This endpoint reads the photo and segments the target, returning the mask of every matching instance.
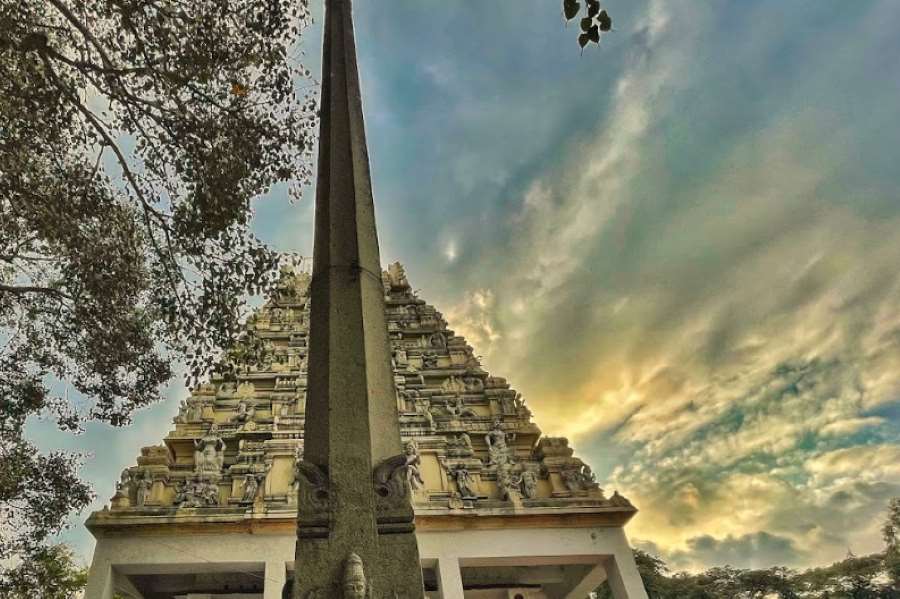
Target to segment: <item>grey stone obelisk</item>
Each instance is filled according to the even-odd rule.
[[[326,0],[319,156],[311,295],[309,373],[303,460],[299,465],[298,531],[293,598],[421,599],[424,594],[406,468],[406,458],[402,450],[384,308],[384,296],[360,90],[350,0]]]

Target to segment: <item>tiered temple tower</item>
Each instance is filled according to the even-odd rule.
[[[502,378],[487,374],[465,339],[451,331],[439,311],[415,295],[401,266],[393,263],[382,275],[400,426],[408,467],[405,472],[415,510],[416,535],[428,598],[583,598],[606,578],[618,599],[646,599],[622,528],[637,510],[617,492],[603,493],[588,466],[575,455],[564,438],[542,436],[523,398]],[[231,355],[232,374],[215,376],[185,399],[163,444],[143,448],[136,464],[122,472],[109,507],[91,515],[86,524],[97,540],[86,599],[111,599],[113,592],[144,599],[280,599],[293,568],[298,495],[313,486],[302,484],[303,435],[308,375],[310,276],[301,270],[285,270],[274,296],[246,321],[248,340]],[[345,576],[355,575],[351,563]]]

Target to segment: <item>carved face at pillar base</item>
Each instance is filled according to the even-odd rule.
[[[344,599],[366,599],[366,586],[364,581],[349,581],[344,584]]]

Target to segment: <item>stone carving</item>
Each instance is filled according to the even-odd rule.
[[[446,411],[452,418],[471,417],[476,417],[479,415],[471,408],[465,406],[462,399],[458,396],[455,396],[448,399],[445,407]]]
[[[120,480],[116,485],[116,491],[115,498],[122,498],[129,499],[129,502],[132,494],[133,478],[130,469],[126,468],[121,472]]]
[[[405,453],[384,460],[376,466],[373,472],[373,482],[376,501],[377,523],[380,534],[395,532],[410,532],[414,529],[412,505],[410,499],[410,488],[408,470],[411,461],[415,461],[419,456]]]
[[[582,487],[580,479],[576,470],[560,470],[560,476],[564,484],[569,491],[574,493],[582,490]]]
[[[586,491],[597,488],[595,476],[587,464],[581,463],[572,468],[564,469],[560,471],[560,476],[565,486],[570,492],[575,493]]]
[[[201,438],[194,441],[194,454],[195,470],[200,473],[217,473],[221,472],[224,462],[224,453],[225,445],[223,440],[218,435],[218,427],[214,422],[208,434]]]
[[[614,507],[627,508],[634,508],[633,504],[626,498],[619,494],[616,489],[613,494],[608,501],[609,504]]]
[[[446,339],[443,333],[437,332],[430,336],[429,341],[431,347],[438,349],[444,349],[446,346]]]
[[[249,474],[244,478],[243,493],[240,503],[254,503],[259,487],[259,481],[256,475]]]
[[[414,400],[416,411],[424,416],[428,424],[429,430],[435,430],[435,423],[433,414],[430,405],[430,401],[426,398],[420,397],[416,395]]]
[[[507,442],[507,435],[502,427],[502,423],[500,419],[495,419],[492,430],[488,432],[485,438],[489,453],[489,459],[488,464],[493,465],[512,462],[510,449]]]
[[[416,490],[424,486],[424,481],[421,475],[420,469],[421,459],[418,453],[418,447],[415,440],[411,440],[405,444],[406,468],[407,480],[411,489]]]
[[[479,393],[484,390],[484,386],[483,382],[479,377],[468,376],[464,378],[465,391],[470,392]]]
[[[246,400],[241,400],[238,404],[236,413],[232,416],[232,420],[239,423],[246,423],[254,420],[256,410],[255,406],[248,404]]]
[[[518,498],[519,488],[521,481],[513,472],[511,465],[504,462],[497,465],[497,490],[500,491],[500,498],[506,501],[511,501]]]
[[[476,499],[477,495],[472,488],[473,480],[467,468],[464,465],[460,464],[448,472],[455,482],[460,496],[464,499]]]
[[[309,461],[299,460],[295,466],[297,474],[295,478],[299,488],[298,523],[298,535],[310,538],[324,538],[328,536],[329,528],[329,515],[330,487],[327,474],[321,467]]]
[[[447,442],[447,454],[453,457],[471,457],[474,453],[472,443],[470,437],[466,432],[462,432],[454,438],[449,439]]]
[[[456,376],[451,376],[442,383],[441,388],[443,391],[454,394],[462,393],[467,390],[466,384]]]
[[[409,284],[403,267],[398,261],[388,266],[388,270],[383,273],[383,281],[388,290],[408,288]]]
[[[573,451],[568,445],[568,439],[564,437],[542,437],[539,441],[535,453],[535,457],[540,460],[547,458],[567,458],[573,456]]]
[[[173,418],[173,422],[178,423],[188,423],[200,421],[202,418],[202,404],[196,401],[189,399],[180,402],[178,415]]]
[[[438,368],[438,357],[436,353],[432,351],[425,351],[421,356],[423,368],[430,369],[434,369]]]
[[[149,496],[152,483],[149,471],[145,471],[143,477],[137,480],[136,485],[136,494],[135,505],[139,507],[144,506],[146,501]]]
[[[391,512],[401,522],[408,518],[409,498],[421,503],[451,490],[450,503],[458,507],[472,507],[475,494],[531,500],[541,497],[541,507],[569,495],[610,508],[614,501],[626,509],[625,498],[606,499],[599,491],[592,472],[580,462],[564,437],[541,437],[520,394],[503,377],[489,376],[464,338],[453,333],[439,312],[416,297],[398,264],[383,276],[387,297],[386,314],[395,367],[393,372],[401,406],[400,425],[403,439],[426,439],[450,480],[430,479],[421,447],[404,446],[396,464],[400,468],[383,480],[387,497],[375,496],[384,511],[378,516],[381,524]],[[308,379],[306,375],[308,344],[308,275],[300,273],[279,284],[284,296],[274,298],[248,320],[247,331],[257,337],[248,349],[263,348],[273,363],[257,365],[254,351],[228,375],[212,375],[211,384],[199,387],[179,406],[173,441],[149,454],[142,450],[137,466],[123,472],[111,510],[170,503],[170,493],[159,493],[158,484],[170,477],[177,484],[192,470],[195,478],[180,484],[179,506],[205,507],[204,490],[212,506],[218,505],[218,484],[234,493],[227,503],[236,506],[264,498],[267,509],[297,509],[306,534],[328,534],[330,502],[335,500],[325,472],[297,461],[294,469],[286,453],[301,441]],[[270,486],[261,474],[263,465],[279,464]],[[202,432],[210,426],[213,414],[224,424]],[[328,596],[340,594],[338,580]],[[465,472],[456,473],[454,465],[462,463]],[[480,472],[488,482],[480,488]],[[405,495],[406,506],[396,499]]]
[[[343,593],[344,599],[366,599],[372,596],[366,579],[362,560],[357,554],[351,553],[346,560],[344,568],[343,579]]]
[[[176,494],[174,504],[179,507],[187,507],[192,508],[214,506],[219,505],[219,489],[217,484],[211,481],[205,480],[198,474],[192,478],[186,479],[180,484],[176,490]]]
[[[536,474],[532,471],[527,469],[522,472],[521,479],[521,492],[524,497],[530,499],[535,498],[537,495],[538,480]]]

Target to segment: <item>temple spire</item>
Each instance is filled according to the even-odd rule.
[[[326,0],[320,131],[310,323],[309,381],[299,502],[294,598],[314,597],[423,597],[423,587],[401,440],[384,307],[384,296],[359,81],[350,0]]]

